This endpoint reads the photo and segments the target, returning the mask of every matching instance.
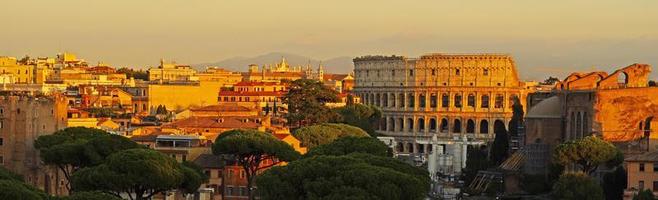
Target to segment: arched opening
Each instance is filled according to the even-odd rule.
[[[444,108],[448,108],[449,106],[449,98],[448,94],[444,94],[446,93],[442,94],[442,107]]]
[[[461,120],[457,119],[454,120],[453,129],[453,133],[461,133]]]
[[[376,94],[375,100],[375,104],[373,104],[379,107],[381,106],[381,99],[380,94]]]
[[[625,72],[621,72],[617,77],[617,82],[620,87],[626,87],[626,84],[628,84],[628,76]]]
[[[494,125],[494,133],[497,134],[507,134],[507,130],[505,126],[505,123],[501,120],[495,120]]]
[[[644,125],[644,135],[645,137],[649,137],[651,133],[651,123],[653,119],[653,116],[652,116],[650,117],[649,117],[645,120]]]
[[[404,148],[403,143],[397,143],[396,147],[397,145],[397,151],[400,152],[404,152]]]
[[[488,134],[489,132],[489,125],[488,121],[483,119],[483,120],[480,121],[480,127],[479,125],[480,133],[483,134]]]
[[[495,108],[503,108],[504,100],[504,95],[500,94],[497,94],[495,97]]]
[[[413,132],[414,130],[414,122],[412,118],[408,118],[407,121],[407,131],[409,132]]]
[[[419,97],[419,105],[421,108],[425,108],[426,104],[426,98],[425,94],[420,94]]]
[[[404,123],[403,118],[398,118],[398,129],[395,130],[402,132],[403,131]]]
[[[467,122],[466,132],[469,133],[474,133],[475,131],[475,124],[473,120],[471,119],[470,118]]]
[[[481,96],[481,108],[489,108],[489,97],[488,95],[485,95]]]
[[[430,97],[430,107],[432,108],[436,108],[437,106],[437,104],[438,98],[436,93],[432,93]]]
[[[395,94],[391,94],[390,97],[391,97],[390,102],[390,107],[396,107],[396,99]]]
[[[398,103],[400,108],[405,107],[405,100],[404,93],[400,93],[398,96],[398,102],[400,103]]]
[[[437,122],[435,118],[430,118],[429,125],[430,126],[429,129],[431,132],[435,132],[437,128]]]
[[[418,118],[418,129],[420,132],[424,132],[425,130],[425,122],[424,118]]]
[[[407,143],[407,152],[411,153],[415,152],[413,151],[414,147],[413,149],[413,143]]]
[[[395,122],[394,118],[389,118],[389,124],[390,124],[387,130],[390,131],[394,131],[395,129]]]
[[[462,95],[460,94],[456,94],[454,97],[454,103],[455,107],[460,108],[462,107]]]
[[[440,132],[447,133],[448,131],[448,120],[444,118],[441,120],[440,131]]]
[[[389,107],[389,103],[388,94],[383,94],[383,97],[382,98],[384,102],[383,103],[382,107]]]
[[[476,104],[475,95],[471,93],[471,94],[468,95],[467,100],[467,106],[470,107],[475,107]]]
[[[409,93],[408,96],[408,107],[413,108],[415,105],[415,95],[413,93]]]
[[[380,125],[379,131],[380,130],[384,131],[387,130],[387,124],[388,120],[387,122],[386,118],[383,118],[379,121],[381,122]]]

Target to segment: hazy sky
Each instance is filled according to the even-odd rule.
[[[523,79],[539,79],[552,74],[563,76],[567,71],[599,69],[607,71],[634,63],[647,63],[658,67],[658,0],[600,0],[582,1],[496,0],[443,1],[335,0],[328,1],[298,0],[255,1],[251,0],[123,0],[102,1],[88,0],[2,0],[0,42],[0,54],[19,57],[28,54],[34,56],[54,56],[57,52],[70,51],[92,62],[102,61],[115,65],[143,66],[156,65],[160,58],[174,59],[181,63],[199,63],[216,61],[236,56],[254,56],[271,52],[286,52],[324,59],[341,56],[357,56],[367,54],[393,54],[415,56],[430,52],[463,53],[477,52],[508,53],[514,55]]]

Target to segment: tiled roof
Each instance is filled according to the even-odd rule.
[[[238,83],[237,83],[233,86],[283,86],[287,85],[287,84],[276,82],[259,82],[247,81],[243,81]]]
[[[625,159],[625,161],[644,161],[653,162],[658,161],[658,151],[651,151],[653,152],[649,152],[642,154],[630,156]]]
[[[207,106],[198,108],[189,109],[192,111],[202,111],[211,112],[209,111],[218,112],[248,112],[253,110],[244,106],[232,105],[209,105],[211,106]]]
[[[220,96],[282,96],[286,93],[282,91],[264,91],[254,92],[234,91],[221,91],[217,94]]]
[[[323,80],[335,80],[339,81],[342,80],[348,76],[348,74],[324,74],[323,76]]]
[[[261,125],[255,122],[255,118],[241,117],[192,117],[176,121],[163,125],[163,127],[172,128],[257,128]]]

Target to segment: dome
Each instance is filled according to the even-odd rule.
[[[549,98],[548,98],[540,102],[529,110],[526,116],[526,118],[557,118],[562,117],[562,108],[560,100],[558,96],[554,96]]]

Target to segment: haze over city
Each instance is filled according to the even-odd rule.
[[[282,52],[304,56],[318,60],[328,60],[338,57],[353,57],[372,54],[418,56],[428,52],[467,53],[509,53],[514,57],[522,79],[542,80],[551,75],[562,78],[574,71],[590,71],[594,68],[610,72],[615,69],[635,63],[658,64],[658,1],[647,0],[631,1],[600,0],[596,1],[526,1],[519,0],[499,1],[299,1],[217,1],[205,0],[183,1],[130,0],[100,1],[68,0],[57,1],[8,0],[3,2],[3,10],[0,15],[5,21],[0,39],[0,55],[20,57],[24,55],[37,56],[51,56],[59,52],[73,52],[93,63],[101,61],[117,66],[131,66],[145,69],[149,66],[157,66],[160,58],[187,64],[210,63],[237,57],[254,57],[275,52]],[[247,66],[227,66],[245,70]],[[337,66],[345,70],[353,66]],[[656,80],[656,72],[649,77]]]

